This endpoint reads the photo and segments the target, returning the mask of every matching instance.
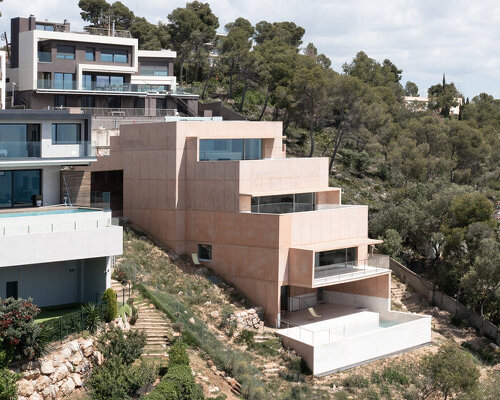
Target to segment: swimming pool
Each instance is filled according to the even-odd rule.
[[[25,212],[27,211],[12,212],[0,213],[0,218],[15,217],[38,216],[44,215],[63,214],[71,214],[85,212],[90,212],[101,211],[96,209],[76,208],[69,208],[67,209],[63,208],[53,209],[54,210],[45,209],[38,211],[31,211]]]
[[[379,320],[379,327],[382,328],[387,328],[396,325],[397,325],[401,322],[396,321],[386,320]]]

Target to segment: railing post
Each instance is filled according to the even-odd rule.
[[[84,319],[83,314],[83,310],[82,307],[80,311],[81,313],[81,331],[85,330],[84,329]]]

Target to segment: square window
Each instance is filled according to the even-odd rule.
[[[85,60],[88,61],[95,61],[95,49],[93,48],[88,48],[86,49]]]
[[[206,261],[211,261],[212,259],[212,246],[207,244],[198,244],[198,256],[199,260]]]
[[[59,59],[67,59],[74,60],[75,58],[75,47],[73,46],[59,45],[57,47],[57,56],[55,56]]]

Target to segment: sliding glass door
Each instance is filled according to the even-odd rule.
[[[25,207],[33,205],[33,196],[41,194],[41,170],[9,170],[7,171],[0,171],[0,208],[17,207]]]

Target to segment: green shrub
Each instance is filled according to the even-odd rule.
[[[103,309],[103,317],[105,321],[109,323],[117,317],[117,296],[113,289],[109,288],[104,292],[102,297]]]
[[[383,370],[381,375],[384,380],[392,384],[397,384],[405,386],[409,384],[409,378],[401,367],[391,366],[386,366]]]
[[[128,399],[134,396],[140,388],[152,382],[156,375],[155,369],[144,363],[137,365],[128,365],[123,363],[122,359],[118,356],[111,356],[103,365],[95,367],[92,372],[86,383],[89,389],[92,400],[117,400]]]
[[[163,380],[171,382],[175,386],[176,390],[179,400],[196,400],[200,399],[199,394],[200,396],[199,390],[192,374],[191,369],[188,365],[181,365],[180,364],[169,367],[167,374],[164,376]]]
[[[118,311],[118,314],[119,316],[122,320],[124,324],[127,322],[127,315],[130,316],[131,316],[132,311],[129,305],[128,304],[124,304]]]
[[[84,327],[91,333],[95,333],[101,323],[101,319],[100,312],[99,308],[93,303],[89,303],[82,307]]]
[[[11,372],[7,367],[10,361],[11,361],[4,350],[0,350],[0,399],[5,400],[17,400],[17,387],[16,383],[21,377],[22,375]],[[1,349],[2,340],[0,337],[0,347]]]
[[[248,348],[252,349],[255,342],[254,341],[255,332],[245,329],[240,334],[235,340],[236,343],[241,345],[242,344],[246,344]]]
[[[366,378],[360,375],[356,374],[352,374],[344,379],[342,382],[342,385],[350,389],[357,388],[367,388],[369,385],[369,380]]]
[[[361,393],[360,399],[367,400],[378,400],[380,399],[380,395],[373,389],[367,389]]]
[[[109,358],[113,356],[119,357],[124,364],[130,364],[136,360],[141,354],[146,342],[146,336],[144,333],[137,330],[131,330],[125,334],[120,328],[112,327],[109,331],[99,337],[98,344],[99,349],[105,358]]]
[[[144,398],[146,400],[180,400],[177,394],[176,387],[174,383],[170,381],[163,380],[157,385],[155,389]]]
[[[39,314],[40,309],[33,304],[31,299],[17,299],[10,298],[0,300],[0,335],[1,345],[0,350],[3,350],[12,357],[14,361],[37,358],[44,352],[47,345],[47,340],[43,332],[43,326],[35,323],[34,318]]]
[[[188,355],[186,351],[186,345],[178,340],[172,346],[169,351],[169,368],[175,365],[189,365],[190,360]]]
[[[137,307],[134,306],[136,305],[131,305],[132,309],[132,314],[129,321],[130,325],[135,325],[135,324],[137,321],[139,316]]]
[[[115,268],[112,274],[112,278],[117,281],[118,281],[123,284],[126,283],[128,279],[127,274],[125,271],[119,268]]]

